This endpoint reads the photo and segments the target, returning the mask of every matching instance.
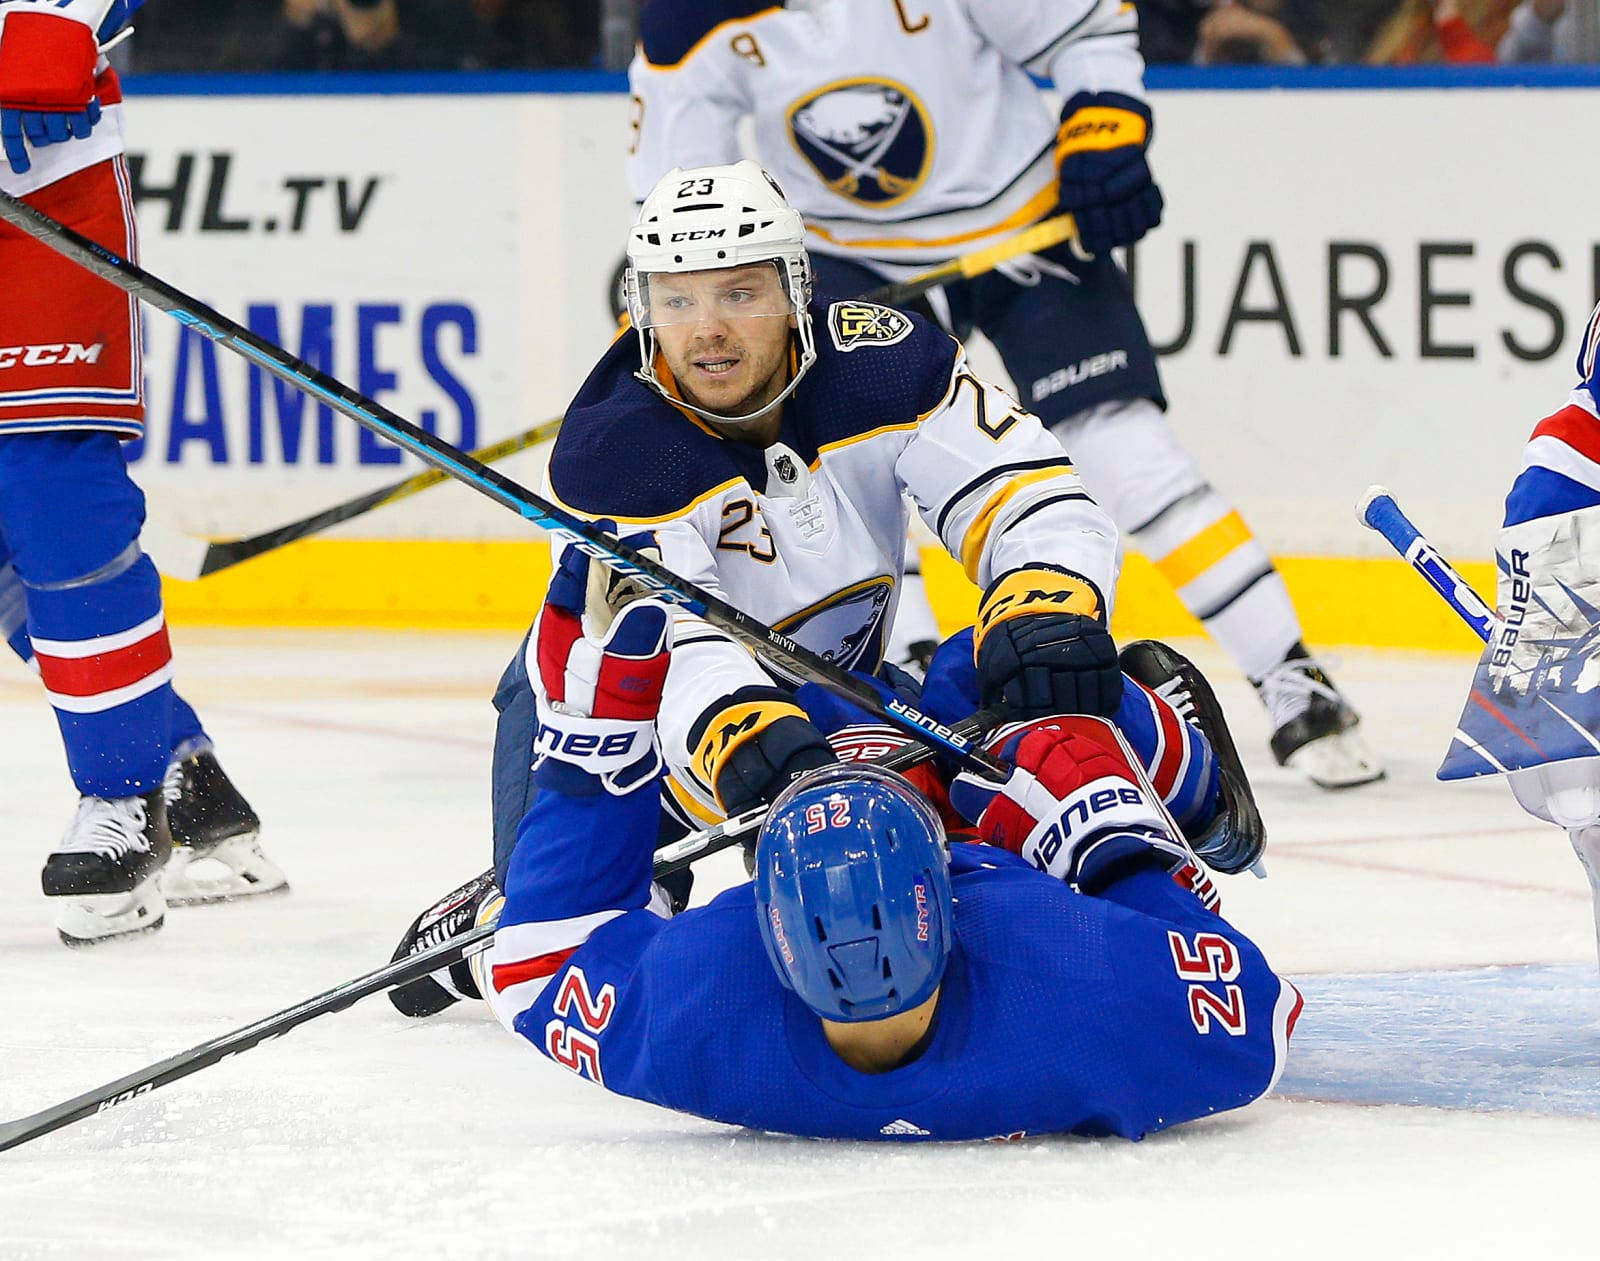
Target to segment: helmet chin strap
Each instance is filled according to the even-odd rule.
[[[783,404],[795,391],[806,372],[816,359],[815,345],[806,336],[801,335],[801,357],[791,380],[775,398],[755,411],[739,416],[730,416],[703,408],[685,398],[671,395],[657,377],[654,370],[654,361],[657,348],[653,330],[641,330],[647,338],[643,365],[634,376],[670,402],[686,408],[701,418],[715,425],[741,428],[754,425]]]

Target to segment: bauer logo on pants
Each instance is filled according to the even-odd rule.
[[[833,343],[839,351],[847,353],[863,345],[880,346],[893,345],[905,339],[912,330],[911,320],[903,313],[893,309],[860,302],[838,302],[829,308],[828,324]]]

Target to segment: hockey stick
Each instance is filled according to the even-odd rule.
[[[143,535],[144,546],[162,573],[183,580],[194,580],[238,564],[449,480],[446,474],[432,469],[297,520],[247,538],[208,542],[147,522]],[[1068,239],[1076,232],[1071,216],[1063,215],[1040,223],[1011,238],[901,282],[884,285],[865,294],[861,301],[892,305],[904,303],[941,284],[982,274],[1014,256],[1043,249]],[[488,465],[554,437],[565,419],[557,417],[471,453],[473,458]]]
[[[796,678],[813,681],[913,737],[934,745],[995,779],[1004,779],[1008,769],[973,743],[899,698],[885,699],[869,684],[677,574],[575,514],[543,498],[234,321],[14,197],[0,191],[0,218],[110,283],[177,318],[183,324],[333,407],[358,423],[543,528],[567,536],[588,555],[629,576],[654,595],[706,620]]]
[[[1072,214],[1062,214],[1042,221],[995,244],[959,257],[901,283],[887,285],[867,295],[867,300],[890,306],[901,305],[929,290],[943,284],[974,277],[992,270],[999,264],[1022,254],[1038,252],[1076,237],[1076,226]]]
[[[285,1033],[321,1015],[344,1010],[362,998],[413,982],[487,949],[496,928],[482,924],[435,947],[387,965],[281,1011],[31,1115],[0,1124],[0,1151],[7,1150],[146,1094]],[[656,878],[675,872],[706,856],[738,844],[762,824],[768,809],[764,804],[655,851],[653,873]],[[913,740],[869,761],[890,770],[903,770],[929,757],[926,746]],[[978,739],[998,720],[995,712],[981,711],[953,729]]]
[[[1483,641],[1487,642],[1499,622],[1496,614],[1456,570],[1421,534],[1399,507],[1392,494],[1384,486],[1374,485],[1367,490],[1357,505],[1357,516],[1362,523],[1382,535],[1401,556]]]
[[[430,468],[405,479],[264,532],[239,539],[206,542],[147,522],[142,533],[142,544],[163,575],[190,581],[213,574],[453,479],[449,474]],[[488,465],[555,437],[563,418],[557,418],[470,453],[472,458]]]

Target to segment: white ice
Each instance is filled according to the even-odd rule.
[[[1498,782],[1433,782],[1470,673],[1469,657],[1346,653],[1335,675],[1368,714],[1367,730],[1391,768],[1388,782],[1333,795],[1307,788],[1271,764],[1256,702],[1209,648],[1196,648],[1231,713],[1272,833],[1269,880],[1223,880],[1226,911],[1308,995],[1279,1096],[1136,1144],[1048,1137],[1006,1145],[892,1148],[786,1140],[733,1130],[609,1096],[555,1068],[465,1004],[427,1022],[405,1022],[379,997],[0,1157],[0,1258],[352,1257],[1022,1257],[1589,1256],[1600,1153],[1600,990],[1587,885],[1563,835],[1522,815]],[[155,936],[74,953],[58,944],[36,874],[74,801],[52,720],[32,676],[13,668],[0,681],[0,1119],[33,1112],[377,967],[420,907],[487,864],[491,688],[516,636],[207,630],[176,634],[180,689],[201,708],[227,768],[264,817],[263,843],[294,884],[287,896],[173,911]],[[701,896],[738,876],[725,854],[702,865]]]

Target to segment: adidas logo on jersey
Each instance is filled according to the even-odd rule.
[[[880,1133],[887,1136],[928,1136],[931,1132],[905,1119],[898,1119],[880,1128]]]

